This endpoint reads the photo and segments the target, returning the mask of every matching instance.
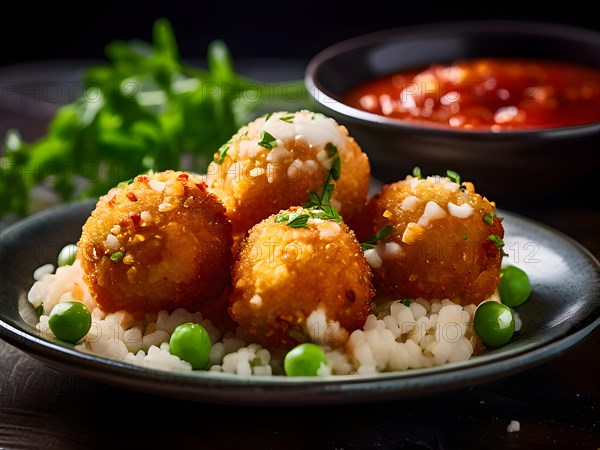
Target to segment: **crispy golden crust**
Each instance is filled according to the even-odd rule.
[[[495,204],[475,193],[472,183],[464,183],[464,192],[446,178],[435,177],[419,180],[409,176],[404,180],[384,186],[381,192],[369,202],[368,209],[371,220],[371,234],[387,225],[393,225],[393,234],[377,246],[383,264],[374,270],[375,282],[378,292],[389,293],[401,298],[451,299],[465,304],[478,303],[491,295],[497,286],[502,258],[502,252],[488,237],[493,234],[503,239],[504,233],[500,218],[494,216],[491,226],[483,220],[486,214],[495,214]],[[460,206],[466,203],[472,207],[472,213],[467,217],[457,217],[451,214],[448,203]],[[434,205],[430,205],[430,213],[424,214],[428,202],[435,202],[443,212]]]
[[[366,205],[370,182],[370,166],[368,158],[357,143],[352,137],[348,136],[343,151],[340,151],[341,167],[341,175],[339,179],[335,184],[335,189],[333,195],[333,203],[339,202],[339,212],[347,223],[351,222],[362,213]],[[348,131],[344,127],[340,127],[347,136]]]
[[[228,150],[221,163],[211,162],[207,172],[207,182],[209,189],[221,199],[227,211],[227,216],[232,222],[234,239],[239,243],[251,227],[269,216],[289,207],[302,204],[308,200],[310,192],[320,193],[329,172],[331,162],[322,157],[323,148],[311,145],[302,135],[290,141],[283,142],[278,150],[267,149],[258,145],[262,128],[266,122],[263,116],[241,129],[226,146]],[[352,219],[366,204],[370,179],[370,167],[368,159],[354,139],[350,137],[345,127],[337,125],[338,139],[344,144],[337,149],[341,159],[341,177],[337,182],[332,201],[346,221]],[[276,151],[279,157],[274,158]]]
[[[200,178],[181,172],[168,171],[155,174],[138,176],[130,185],[114,189],[99,199],[95,209],[83,227],[78,256],[91,292],[101,309],[108,312],[124,309],[131,312],[142,311],[172,310],[179,307],[197,311],[207,300],[218,298],[230,281],[231,248],[232,242],[231,227],[222,204],[213,194],[209,193]]]
[[[256,341],[270,347],[288,348],[299,343],[293,331],[310,334],[316,330],[307,330],[306,318],[319,307],[324,310],[328,320],[337,321],[346,330],[350,332],[363,326],[369,312],[370,300],[374,294],[371,282],[371,272],[353,232],[344,224],[331,221],[309,221],[308,228],[292,228],[283,223],[276,223],[273,216],[252,227],[234,264],[232,273],[234,288],[231,298],[230,315]],[[325,334],[329,330],[320,330]]]

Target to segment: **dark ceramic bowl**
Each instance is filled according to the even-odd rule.
[[[493,57],[549,59],[583,64],[600,69],[600,34],[593,31],[552,24],[506,21],[478,21],[435,24],[383,31],[351,39],[329,47],[314,57],[307,66],[305,82],[317,109],[346,126],[370,158],[373,175],[387,183],[402,178],[418,164],[426,174],[443,173],[449,168],[458,171],[465,180],[473,181],[478,191],[503,204],[514,204],[517,198],[525,202],[560,194],[570,195],[590,180],[597,163],[600,123],[596,122],[587,125],[535,130],[493,132],[444,129],[388,118],[356,109],[340,102],[342,95],[361,82],[403,70],[423,67],[431,64],[468,58]]]

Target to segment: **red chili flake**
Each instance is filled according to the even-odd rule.
[[[133,192],[128,192],[126,195],[128,199],[132,201],[133,202],[137,202],[138,199],[137,198]]]
[[[139,175],[141,176],[136,177],[136,180],[139,182],[148,184],[148,177],[144,175]]]
[[[141,217],[140,214],[136,214],[138,213],[130,215],[130,218],[134,224],[134,225],[138,226],[139,225],[141,221]]]
[[[195,183],[197,188],[204,191],[207,189],[207,184],[204,182],[200,182],[202,183]]]
[[[116,195],[113,195],[109,201],[108,200],[108,205],[112,207],[112,205],[113,207],[116,201]]]
[[[189,175],[187,173],[183,173],[178,176],[177,180],[183,183],[187,182],[189,178]]]

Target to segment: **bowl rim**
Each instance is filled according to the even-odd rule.
[[[487,34],[502,33],[543,36],[590,43],[596,46],[600,54],[600,33],[590,29],[549,22],[518,20],[462,20],[458,21],[433,22],[422,24],[381,30],[353,37],[333,44],[325,48],[311,58],[306,67],[304,81],[310,97],[321,106],[342,116],[353,123],[370,124],[387,130],[421,131],[442,137],[471,136],[480,138],[493,136],[497,139],[512,139],[516,137],[528,139],[543,137],[554,138],[567,138],[573,136],[584,136],[600,132],[600,122],[569,126],[546,128],[536,128],[495,132],[488,130],[469,130],[449,128],[434,124],[411,122],[391,118],[368,112],[349,106],[337,99],[335,94],[323,84],[318,75],[320,68],[328,61],[338,55],[361,49],[369,51],[381,45],[402,40],[419,39],[456,33],[483,32]]]

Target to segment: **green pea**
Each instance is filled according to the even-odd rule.
[[[185,323],[177,327],[171,336],[169,346],[170,353],[191,364],[193,369],[202,369],[209,360],[211,345],[210,337],[204,327],[196,323]]]
[[[59,253],[57,259],[57,263],[59,267],[62,266],[71,265],[75,262],[77,251],[77,245],[73,244],[67,244]]]
[[[475,312],[474,323],[475,330],[483,343],[487,346],[493,348],[497,348],[506,344],[511,338],[514,332],[515,324],[513,315],[509,307],[501,303],[493,301],[488,301],[480,304]]]
[[[288,376],[316,376],[321,363],[328,364],[323,350],[320,346],[310,343],[304,343],[297,346],[288,352],[284,359],[284,367],[285,371]]]
[[[48,323],[51,330],[58,339],[68,342],[75,343],[82,339],[88,332],[91,326],[91,315],[85,304],[77,301],[68,301],[56,304],[51,310]]]
[[[529,297],[532,290],[529,278],[524,271],[514,266],[510,265],[503,268],[500,275],[500,281],[498,288],[502,303],[503,303],[511,307],[516,307],[524,303]]]

